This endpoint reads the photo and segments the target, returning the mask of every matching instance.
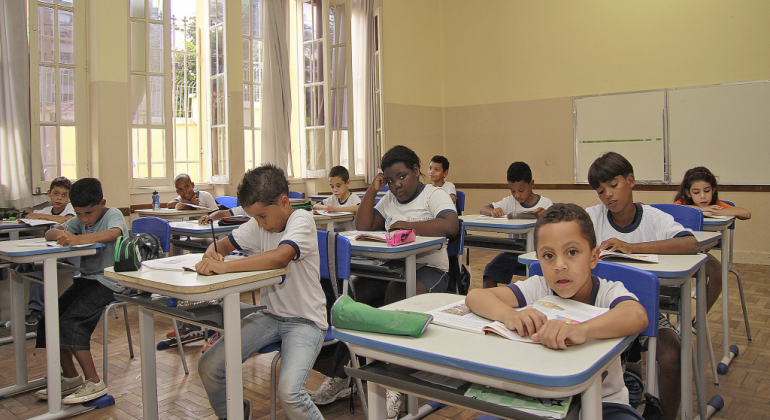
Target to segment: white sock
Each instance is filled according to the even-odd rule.
[[[68,383],[73,383],[79,381],[81,377],[79,375],[71,378],[63,377],[64,381]]]

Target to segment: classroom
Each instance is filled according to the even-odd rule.
[[[2,208],[41,206],[50,181],[57,176],[100,178],[107,206],[120,209],[129,228],[140,211],[151,208],[154,190],[164,204],[175,197],[174,176],[190,172],[197,188],[217,196],[234,196],[244,172],[268,161],[288,171],[291,190],[309,196],[330,194],[327,171],[337,164],[351,167],[351,191],[364,192],[376,174],[380,156],[393,146],[406,145],[420,157],[425,175],[432,155],[444,155],[452,163],[449,178],[465,196],[465,214],[477,214],[479,208],[510,194],[503,174],[514,160],[531,165],[537,192],[557,203],[574,203],[586,208],[600,202],[585,179],[576,179],[575,98],[767,81],[770,77],[770,2],[762,0],[613,2],[600,0],[549,2],[518,0],[337,0],[333,1],[267,0],[284,8],[285,20],[269,17],[258,0],[6,0],[0,36],[24,28],[21,38],[2,40],[2,48],[29,42],[29,53],[1,54],[2,75],[9,60],[29,61],[27,142],[21,145],[3,136]],[[731,336],[742,350],[718,388],[709,383],[707,394],[720,390],[726,406],[714,419],[768,418],[765,393],[770,382],[770,354],[761,346],[769,343],[766,277],[770,269],[770,177],[734,182],[744,170],[764,174],[761,169],[736,165],[721,173],[720,196],[751,211],[752,218],[736,224],[733,261],[745,279],[754,341],[747,341],[736,287],[730,289]],[[142,415],[138,359],[128,359],[122,320],[111,321],[109,335],[118,371],[133,381],[112,392],[117,406],[82,414],[75,418],[133,418]],[[683,172],[669,171],[666,183],[637,183],[635,200],[647,204],[673,202]],[[287,34],[289,75],[281,73],[283,62],[263,63],[267,22],[280,22]],[[199,381],[192,380],[200,351],[189,351],[190,386],[195,409],[167,412],[168,418],[215,418]],[[0,399],[0,419],[30,418],[47,410],[31,393]],[[259,356],[243,365],[249,395],[269,398],[269,356]],[[334,10],[344,23],[333,30],[305,17],[305,27],[324,34],[301,43],[302,9]],[[356,77],[363,50],[370,54],[372,87],[362,107]],[[180,381],[184,375],[175,352],[158,352],[159,370]],[[472,250],[470,260],[474,286],[480,287],[483,267],[496,253]],[[721,300],[708,316],[715,353],[721,354]],[[481,413],[449,407],[429,415],[434,419],[477,418]],[[344,406],[321,412],[328,418],[365,418],[358,402],[352,417]],[[8,280],[0,280],[0,321],[9,320]],[[730,155],[730,140],[722,151],[692,145],[691,156]],[[323,53],[339,59],[324,60],[305,52],[304,76],[301,52],[328,43]],[[59,33],[45,34],[42,23],[55,8]],[[45,357],[30,357],[30,371],[45,374]],[[370,49],[357,49],[363,26],[371,37]],[[763,156],[768,151],[766,136],[763,143],[743,145]],[[170,329],[171,322],[156,316],[156,333]],[[190,48],[191,32],[206,40],[199,49]],[[12,345],[2,345],[0,353],[7,360],[13,359]],[[0,387],[13,385],[12,373],[0,375]],[[314,373],[308,381],[309,390],[317,388],[322,378]],[[53,54],[73,53],[56,61],[45,57],[45,47]],[[268,403],[259,402],[259,417],[269,417]],[[188,85],[176,73],[198,74]],[[289,97],[289,109],[270,108]],[[0,124],[21,122],[4,113]],[[19,184],[28,186],[21,200],[16,193]],[[12,81],[0,80],[10,96]],[[19,175],[6,175],[6,168],[19,168]],[[54,48],[39,40],[59,39]],[[316,72],[336,81],[326,85]],[[361,9],[369,12],[369,20],[358,18]],[[141,43],[142,59],[131,50]],[[27,156],[22,165],[10,156]]]

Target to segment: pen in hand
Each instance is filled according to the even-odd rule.
[[[213,220],[210,225],[211,225],[212,239],[213,237],[214,242],[214,246],[215,252],[219,255],[217,247],[217,240],[214,229],[214,225]]]

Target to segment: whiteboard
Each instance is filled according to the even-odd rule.
[[[661,183],[667,181],[665,156],[666,140],[666,90],[579,97],[574,98],[575,138],[575,183],[587,183],[588,170],[593,161],[602,154],[608,151],[614,151],[626,157],[632,163],[637,182]]]
[[[674,89],[668,90],[669,122],[669,140],[672,183],[679,183],[687,169],[698,166],[706,166],[717,176],[720,184],[770,184],[770,80],[744,83]]]

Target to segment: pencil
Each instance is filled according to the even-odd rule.
[[[214,230],[214,223],[212,219],[211,223],[211,227],[212,237],[214,241],[215,252],[218,254],[217,243],[216,243],[217,241]]]

